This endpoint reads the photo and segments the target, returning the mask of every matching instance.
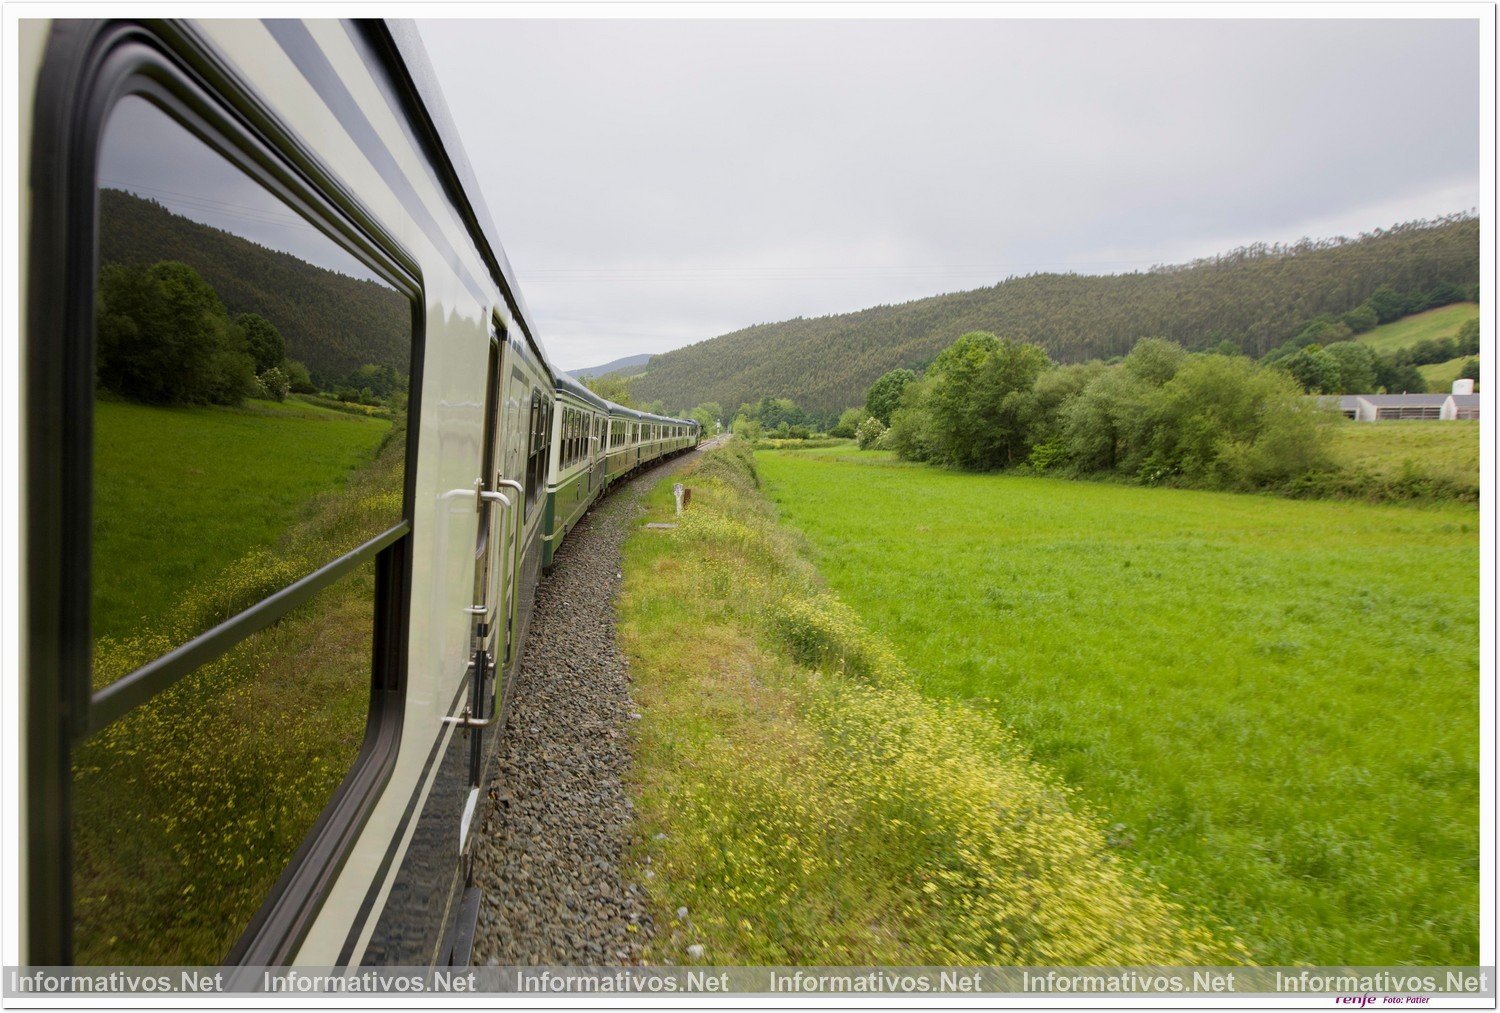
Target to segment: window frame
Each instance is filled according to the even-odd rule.
[[[98,162],[104,134],[116,105],[130,95],[144,98],[399,291],[410,304],[409,418],[420,420],[425,302],[421,271],[415,259],[215,53],[188,30],[171,23],[57,22],[49,37],[37,87],[26,302],[27,502],[27,596],[32,617],[27,634],[26,782],[28,963],[69,965],[73,952],[71,783],[74,746],[211,662],[366,563],[375,564],[374,641],[365,732],[356,757],[225,958],[226,965],[288,963],[305,936],[394,767],[406,694],[418,425],[408,424],[401,520],[386,531],[100,690],[92,691],[92,554],[97,255]]]

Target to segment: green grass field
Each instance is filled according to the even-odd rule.
[[[85,964],[214,964],[222,959],[269,891],[357,754],[369,708],[375,584],[374,566],[367,564],[78,745],[73,754],[72,847],[76,961]],[[242,408],[164,409],[114,402],[96,404],[95,681],[107,684],[387,529],[400,514],[405,447],[392,423],[303,404],[252,401]]]
[[[163,408],[103,400],[96,405],[94,495],[94,628],[96,635],[120,635],[143,623],[151,627],[187,590],[206,581],[254,547],[272,547],[316,495],[339,489],[350,473],[370,461],[391,428],[390,420],[362,417],[298,402],[249,401],[244,408]]]
[[[1365,472],[1382,477],[1395,477],[1405,471],[1429,475],[1454,482],[1477,485],[1479,478],[1480,429],[1478,421],[1386,421],[1371,423],[1344,420],[1334,426],[1331,447],[1335,462],[1341,469]]]
[[[1356,337],[1357,341],[1369,345],[1379,352],[1385,353],[1408,347],[1422,340],[1454,336],[1463,322],[1479,317],[1479,303],[1465,303],[1448,305],[1409,316],[1377,327]]]
[[[1167,884],[1173,897],[1248,946],[1255,961],[1273,964],[1469,964],[1478,960],[1478,518],[1471,506],[1394,507],[970,474],[906,465],[846,448],[756,455],[766,485],[787,523],[805,532],[828,584],[867,624],[893,641],[928,699],[959,702],[1013,729],[1036,760],[1061,775],[1111,826],[1112,839],[1146,875]]]
[[[1451,391],[1453,382],[1457,379],[1464,366],[1470,359],[1479,357],[1465,355],[1441,362],[1418,366],[1419,371],[1427,382],[1429,392],[1445,393]]]
[[[798,533],[777,523],[775,507],[759,492],[748,446],[738,440],[693,460],[654,487],[645,520],[673,518],[672,482],[683,481],[694,490],[691,508],[667,530],[638,529],[625,545],[618,627],[641,720],[632,724],[630,785],[639,821],[629,874],[644,885],[656,928],[644,956],[652,963],[872,965],[1217,964],[1242,962],[1247,954],[1232,936],[1213,932],[1118,856],[1124,842],[1020,748],[1012,732],[961,702],[923,697],[888,642],[822,589]],[[602,509],[632,509],[627,497]]]

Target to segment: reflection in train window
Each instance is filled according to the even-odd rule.
[[[151,683],[154,694],[75,748],[73,827],[76,960],[84,964],[211,964],[224,959],[355,761],[369,712],[376,599],[372,541],[403,524],[407,403],[412,343],[412,302],[280,198],[143,98],[127,97],[114,108],[104,129],[99,158],[91,581],[94,689],[98,691],[174,650],[215,627],[216,661]],[[352,568],[270,626],[246,620],[244,613],[283,588],[342,558]]]
[[[411,303],[304,219],[149,103],[134,96],[121,101],[106,128],[100,158],[94,495],[93,630],[110,643],[95,668],[95,686],[107,683],[395,525],[401,519],[406,395],[411,348]]]
[[[375,581],[371,563],[270,626],[82,743],[74,755],[73,833],[75,962],[81,964],[215,964],[223,961],[357,756],[368,712]]]

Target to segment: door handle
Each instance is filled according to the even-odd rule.
[[[489,727],[495,722],[495,715],[482,719],[474,717],[471,707],[466,704],[459,716],[446,716],[442,718],[442,723],[455,725],[465,729],[480,729]]]

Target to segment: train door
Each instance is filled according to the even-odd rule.
[[[512,583],[506,577],[507,557],[518,504],[513,490],[503,488],[498,466],[501,440],[501,387],[504,350],[500,333],[491,336],[488,358],[479,486],[479,522],[474,554],[475,558],[471,640],[472,674],[469,708],[473,718],[470,760],[471,803],[476,800],[484,768],[485,728],[498,712],[496,693],[496,666],[503,662],[505,613],[502,607]],[[466,807],[464,820],[472,819],[472,810]]]
[[[519,613],[522,558],[525,544],[525,530],[530,514],[527,505],[529,490],[524,484],[527,476],[528,453],[533,425],[532,383],[519,361],[519,354],[512,349],[506,366],[504,388],[505,436],[501,467],[508,491],[514,501],[513,522],[507,536],[505,556],[507,574],[504,604],[504,650],[501,656],[502,670],[511,664],[520,634]]]

